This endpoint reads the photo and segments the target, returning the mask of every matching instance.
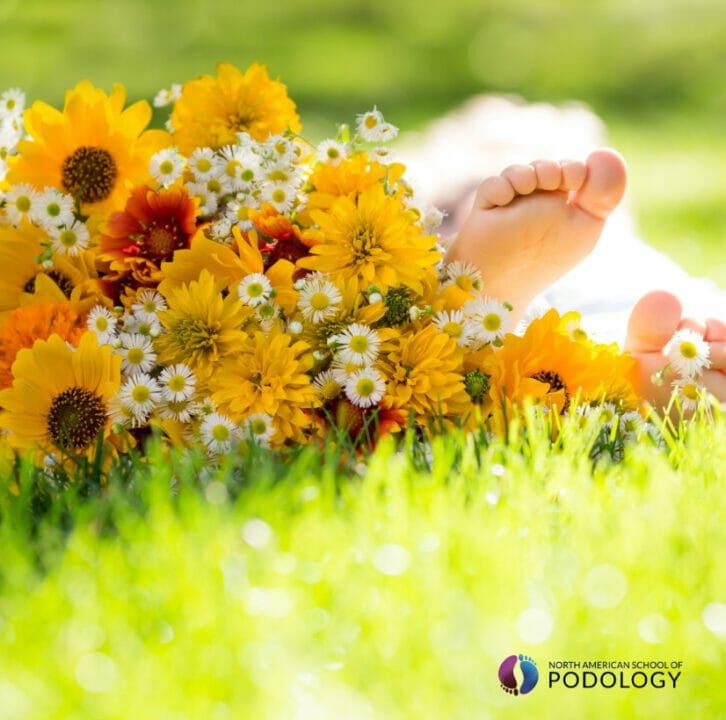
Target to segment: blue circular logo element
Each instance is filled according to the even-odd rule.
[[[523,654],[509,656],[499,665],[498,675],[501,686],[504,691],[515,696],[527,694],[532,691],[537,684],[539,677],[539,673],[536,664],[532,658]],[[514,670],[518,668],[522,678],[521,684],[518,680]]]

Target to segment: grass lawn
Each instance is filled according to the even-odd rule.
[[[152,451],[148,465],[136,469],[132,486],[117,481],[82,501],[73,489],[33,492],[26,474],[19,497],[4,489],[0,506],[0,708],[13,720],[60,718],[429,718],[724,718],[726,695],[721,677],[726,658],[726,574],[721,558],[726,536],[722,481],[726,457],[726,421],[697,423],[663,449],[641,442],[618,464],[590,462],[591,433],[566,428],[556,448],[533,426],[526,438],[490,443],[452,436],[435,440],[428,459],[409,442],[399,449],[385,441],[366,463],[339,468],[333,453],[301,452],[286,462],[269,454],[232,458],[220,469],[197,473],[188,455],[165,459]],[[675,689],[666,673],[666,687],[632,688],[634,664],[614,689],[549,687],[551,664],[564,661],[683,662]],[[505,657],[522,652],[539,668],[539,682],[530,694],[516,697],[501,690],[496,671]]]

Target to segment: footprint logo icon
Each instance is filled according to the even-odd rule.
[[[499,666],[498,675],[501,687],[506,692],[513,695],[522,695],[527,694],[533,690],[539,680],[539,675],[536,663],[531,657],[522,654],[508,656]],[[515,673],[516,668],[521,675],[522,679],[520,684]]]

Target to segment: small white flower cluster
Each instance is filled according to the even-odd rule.
[[[701,399],[705,396],[706,392],[702,381],[702,372],[710,366],[710,350],[709,345],[701,335],[690,329],[680,329],[674,334],[666,347],[666,352],[668,359],[667,365],[656,380],[662,382],[662,377],[666,370],[670,369],[679,376],[671,383],[682,409],[688,411],[695,409]]]
[[[150,173],[160,186],[168,188],[184,176],[189,194],[198,198],[201,218],[216,217],[209,230],[214,240],[225,241],[230,237],[232,227],[236,225],[242,230],[252,229],[248,211],[259,209],[262,203],[269,204],[282,214],[293,214],[304,207],[304,195],[302,191],[308,173],[300,144],[293,138],[281,135],[273,135],[263,142],[255,142],[248,133],[238,133],[238,143],[215,150],[208,148],[197,148],[188,159],[175,148],[164,148],[151,158]]]
[[[12,155],[16,154],[18,142],[23,138],[23,129],[22,116],[25,105],[25,95],[20,89],[12,88],[0,93],[0,182],[4,181],[7,171],[7,159]]]
[[[252,307],[263,331],[269,332],[281,312],[279,305],[275,302],[276,292],[268,278],[263,273],[252,273],[245,276],[238,286],[238,294],[241,302]]]

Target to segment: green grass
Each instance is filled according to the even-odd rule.
[[[400,449],[385,441],[366,462],[339,467],[333,452],[304,451],[286,459],[264,453],[230,460],[219,470],[196,471],[191,457],[177,454],[168,462],[152,449],[148,465],[136,469],[131,488],[116,481],[82,499],[70,489],[33,490],[26,472],[19,497],[5,491],[0,508],[0,708],[14,720],[61,718],[386,718],[715,718],[726,717],[726,691],[721,677],[726,661],[726,570],[721,558],[726,536],[722,478],[726,460],[726,420],[695,422],[663,449],[644,442],[630,449],[621,463],[590,462],[591,434],[567,428],[556,448],[532,426],[526,438],[489,443],[456,436],[435,439],[428,461],[410,441]],[[548,662],[559,660],[665,660],[685,663],[676,689],[548,689]],[[496,669],[507,654],[528,653],[539,665],[540,682],[531,694],[515,698],[500,690]]]

